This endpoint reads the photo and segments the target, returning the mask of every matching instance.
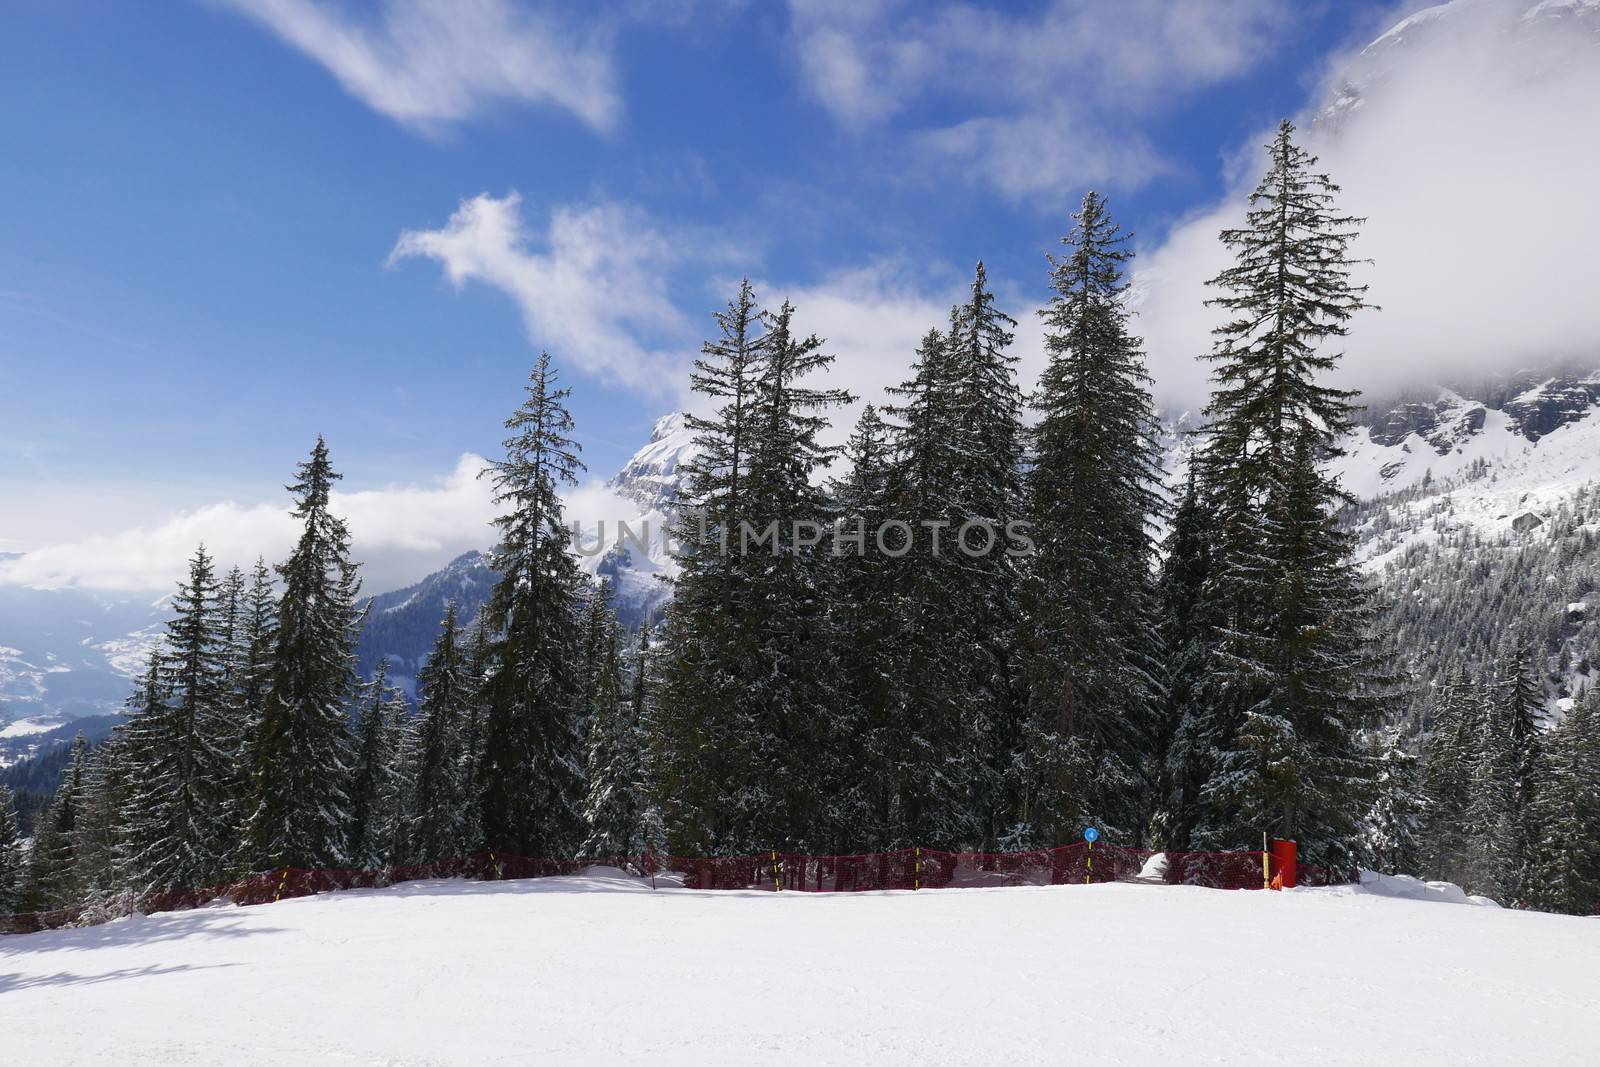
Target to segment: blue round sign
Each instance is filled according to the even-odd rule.
[[[1092,826],[1085,829],[1083,835],[1085,840],[1090,843],[1097,841],[1100,835],[1098,829]]]

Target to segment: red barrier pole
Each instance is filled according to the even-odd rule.
[[[1273,859],[1278,871],[1278,884],[1285,889],[1294,888],[1296,884],[1297,846],[1295,841],[1273,840]]]

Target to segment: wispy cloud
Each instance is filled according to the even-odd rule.
[[[555,209],[542,232],[532,232],[524,222],[521,197],[513,193],[500,197],[484,194],[463,201],[443,227],[403,232],[390,256],[390,264],[417,257],[438,261],[453,286],[479,281],[504,291],[518,305],[531,343],[550,350],[563,364],[590,373],[602,381],[658,392],[676,390],[686,354],[698,349],[699,316],[690,319],[668,295],[668,269],[677,262],[726,258],[730,253],[702,235],[672,232],[637,209],[617,202]]]
[[[1131,120],[1165,107],[1175,95],[1213,85],[1247,71],[1266,55],[1294,9],[1286,0],[1052,0],[1034,13],[1012,14],[954,0],[790,0],[793,32],[803,78],[813,96],[847,128],[875,132],[898,121],[908,128],[907,143],[923,157],[990,184],[1014,199],[1060,199],[1082,181],[1133,187],[1159,173],[1165,163],[1131,128]],[[915,120],[918,108],[934,99],[964,113],[953,124],[933,125]]]
[[[250,17],[323,66],[353,95],[374,109],[408,126],[432,131],[476,115],[497,103],[544,104],[565,110],[599,131],[612,129],[622,110],[612,55],[610,20],[583,19],[524,9],[506,0],[382,0],[369,15],[326,0],[211,0]]]

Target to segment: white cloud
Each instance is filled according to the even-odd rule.
[[[1132,120],[1168,106],[1176,96],[1238,76],[1261,59],[1286,24],[1293,5],[1281,0],[1054,0],[1035,12],[1014,15],[964,2],[913,3],[908,0],[789,0],[801,74],[812,95],[845,126],[859,130],[881,126],[935,99],[964,113],[950,126],[913,126],[910,144],[951,171],[989,182],[1009,197],[1059,200],[1084,181],[1134,186],[1160,173],[1164,163],[1131,129]]]
[[[1594,249],[1600,246],[1600,204],[1591,188],[1600,169],[1600,62],[1600,7],[1498,0],[1451,5],[1333,67],[1323,99],[1334,102],[1304,134],[1327,172],[1344,187],[1340,206],[1368,219],[1352,252],[1375,262],[1361,273],[1381,311],[1361,314],[1346,341],[1341,380],[1378,396],[1415,384],[1471,383],[1474,377],[1575,357],[1593,362],[1600,353],[1600,302],[1594,298]],[[1225,261],[1216,233],[1241,218],[1244,195],[1259,175],[1261,152],[1250,145],[1251,165],[1227,200],[1177,227],[1160,246],[1140,259],[1139,281],[1146,296],[1139,320],[1164,405],[1181,409],[1204,404],[1208,367],[1195,360],[1208,349],[1216,315],[1204,308],[1205,282]]]
[[[621,112],[607,29],[586,18],[587,29],[548,13],[524,10],[506,0],[382,0],[380,13],[365,17],[329,0],[212,0],[254,19],[328,69],[347,91],[381,113],[409,126],[430,130],[477,115],[496,102],[541,103],[565,109],[596,130],[610,130]]]
[[[463,202],[443,228],[403,232],[390,257],[390,263],[419,256],[440,262],[454,286],[475,280],[499,288],[517,302],[531,342],[550,351],[564,366],[574,366],[605,381],[659,391],[677,388],[685,350],[696,327],[668,298],[665,267],[684,257],[691,242],[674,239],[638,210],[611,202],[582,209],[556,208],[545,232],[535,238],[523,224],[520,196],[513,193],[499,199],[485,193]]]
[[[220,565],[248,567],[259,556],[276,563],[291,550],[298,529],[285,504],[245,505],[224,501],[172,514],[152,523],[72,541],[45,545],[0,563],[0,583],[46,588],[70,586],[112,590],[164,590],[177,580],[197,545],[203,543]],[[361,563],[366,590],[376,592],[410,583],[463,552],[487,547],[494,538],[489,523],[494,514],[488,481],[476,477],[486,462],[476,455],[464,454],[450,473],[423,485],[398,485],[332,494],[331,509],[346,520],[352,533],[352,556]]]

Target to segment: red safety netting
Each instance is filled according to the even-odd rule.
[[[285,868],[206,888],[108,896],[91,904],[56,911],[0,916],[0,933],[24,933],[109,920],[126,915],[188,910],[220,902],[251,905],[339,890],[381,887],[403,882],[439,878],[520,879],[577,874],[598,867],[614,867],[651,880],[651,884],[706,890],[841,892],[1124,882],[1199,886],[1218,889],[1262,889],[1274,871],[1263,868],[1263,852],[1158,852],[1080,843],[1049,849],[1013,852],[955,852],[916,848],[856,855],[813,855],[779,852],[727,857],[674,857],[654,854],[574,859],[543,859],[485,852],[433,863],[365,870]],[[1297,883],[1310,887],[1356,882],[1356,872],[1299,865]]]

